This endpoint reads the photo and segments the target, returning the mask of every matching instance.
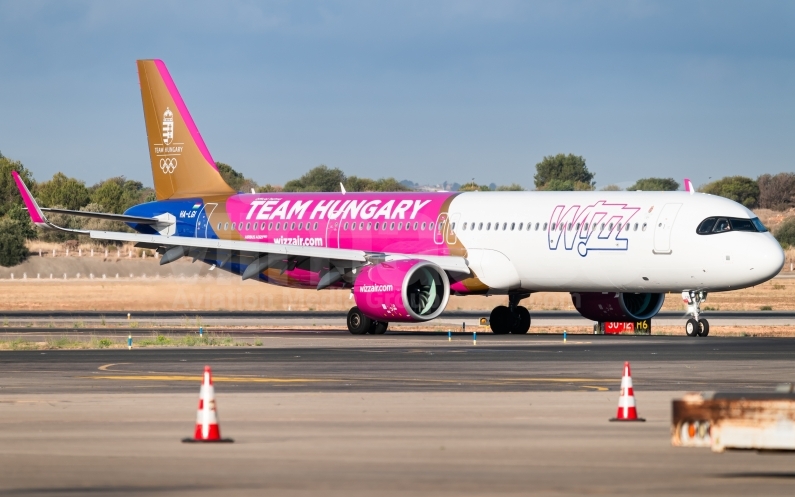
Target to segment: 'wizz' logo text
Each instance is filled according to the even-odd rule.
[[[582,207],[578,205],[570,206],[560,205],[555,207],[551,216],[548,228],[548,241],[550,250],[557,250],[562,241],[565,250],[572,250],[576,244],[577,252],[584,257],[590,250],[628,250],[628,240],[624,232],[632,229],[630,221],[641,208],[631,207],[626,204],[609,204],[604,201],[599,201],[594,204]]]

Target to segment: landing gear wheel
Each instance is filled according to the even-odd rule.
[[[699,336],[704,337],[708,336],[709,332],[709,324],[707,320],[702,318],[698,320],[699,327],[700,329],[698,334]]]
[[[529,330],[531,322],[531,317],[529,311],[525,307],[521,306],[516,306],[516,312],[519,318],[513,329],[512,328],[511,333],[516,334],[526,334]]]
[[[388,322],[373,321],[370,328],[369,333],[374,334],[385,334],[387,330],[388,326]]]
[[[692,318],[687,320],[685,328],[686,330],[687,336],[694,337],[700,333],[701,329],[699,322]]]
[[[357,335],[365,334],[371,329],[372,320],[361,312],[358,307],[354,307],[349,310],[347,317],[347,326],[350,333]]]
[[[510,310],[507,306],[497,306],[492,311],[490,315],[490,328],[494,334],[506,334],[510,332],[513,324],[514,318]]]

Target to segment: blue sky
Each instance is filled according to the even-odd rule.
[[[547,154],[570,153],[584,156],[599,186],[615,183],[627,186],[643,176],[690,177],[697,185],[725,175],[755,176],[795,169],[795,2],[670,1],[374,1],[228,2],[194,1],[78,2],[0,1],[0,152],[25,163],[41,181],[58,171],[92,182],[118,174],[152,184],[135,64],[137,58],[164,59],[215,159],[229,164],[261,183],[281,184],[322,163],[352,175],[406,179],[424,183],[476,180],[480,183],[518,183],[532,188],[535,165]]]

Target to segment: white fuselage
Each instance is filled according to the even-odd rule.
[[[473,192],[458,195],[449,206],[450,223],[455,223],[455,234],[466,249],[469,265],[494,294],[515,291],[569,291],[678,292],[686,290],[722,291],[748,287],[770,279],[781,270],[784,260],[783,250],[770,233],[732,231],[706,235],[696,234],[697,227],[706,217],[719,216],[750,219],[756,217],[748,209],[728,199],[699,193],[675,192],[510,192],[492,193]]]

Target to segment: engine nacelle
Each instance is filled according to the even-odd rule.
[[[361,268],[353,287],[354,298],[357,306],[368,317],[380,321],[393,321],[414,322],[431,320],[440,315],[448,303],[450,292],[450,283],[445,271],[429,261],[409,259],[381,263]]]
[[[665,295],[661,293],[636,293],[595,292],[591,293],[571,293],[573,303],[575,307],[582,316],[593,321],[608,322],[632,322],[651,318],[657,314],[663,305]]]

